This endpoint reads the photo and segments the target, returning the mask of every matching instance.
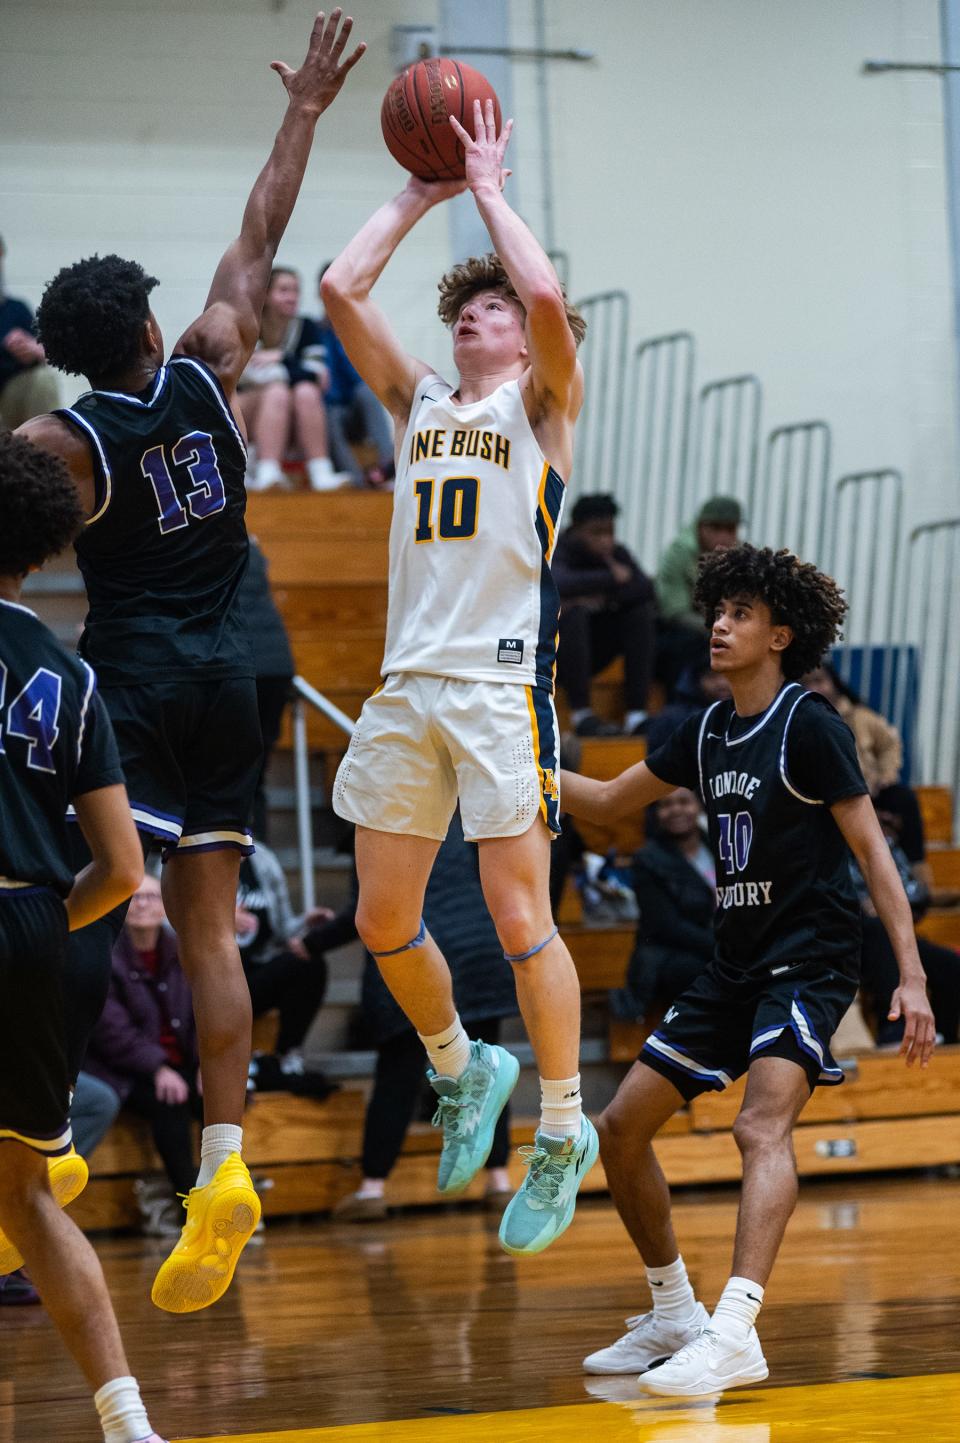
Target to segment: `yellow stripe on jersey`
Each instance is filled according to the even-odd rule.
[[[531,723],[534,757],[536,767],[540,782],[540,810],[544,820],[549,825],[549,821],[546,800],[546,781],[540,759],[541,753],[540,732],[533,699],[533,687],[527,686],[525,691]]]
[[[546,483],[551,470],[550,463],[545,461],[543,467],[538,492],[538,507],[546,528],[548,544],[546,550],[546,556],[547,562],[551,560],[555,542],[555,523],[550,514],[546,501]]]

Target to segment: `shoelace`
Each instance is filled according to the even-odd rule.
[[[456,1096],[440,1096],[432,1122],[433,1127],[439,1126],[443,1128],[445,1136],[458,1137],[464,1134],[475,1113],[479,1107],[485,1090],[485,1083],[482,1077],[475,1075],[468,1076],[464,1074],[460,1081],[460,1089]]]
[[[682,1347],[669,1361],[674,1363],[681,1359],[685,1362],[704,1353],[708,1352],[711,1346],[719,1341],[720,1336],[715,1330],[705,1327],[699,1331],[696,1337]]]
[[[529,1170],[523,1189],[538,1201],[551,1202],[555,1200],[563,1183],[565,1170],[570,1159],[562,1159],[535,1144],[522,1146],[518,1150],[519,1155],[529,1162]]]

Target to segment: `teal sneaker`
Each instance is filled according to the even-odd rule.
[[[598,1136],[592,1123],[584,1116],[578,1138],[556,1139],[536,1133],[533,1146],[518,1149],[529,1162],[526,1178],[504,1213],[499,1232],[500,1242],[505,1251],[515,1256],[534,1255],[544,1250],[567,1229],[573,1218],[578,1190],[584,1178],[597,1159],[599,1152]]]
[[[443,1129],[443,1142],[438,1171],[438,1190],[445,1195],[456,1195],[464,1190],[487,1161],[492,1145],[496,1123],[515,1086],[520,1071],[517,1059],[503,1048],[472,1040],[470,1063],[458,1079],[441,1076],[428,1067],[427,1075],[438,1098],[438,1106],[432,1122]]]

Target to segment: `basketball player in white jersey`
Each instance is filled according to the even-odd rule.
[[[328,314],[355,367],[394,416],[397,438],[394,512],[390,540],[390,588],[383,685],[366,703],[336,779],[336,812],[357,824],[358,930],[427,1050],[444,1138],[437,1186],[447,1194],[461,1192],[487,1160],[496,1119],[520,1071],[511,1053],[468,1039],[455,1011],[448,967],[420,919],[425,886],[459,796],[465,837],[477,842],[484,895],[516,980],[518,998],[541,1076],[541,1118],[524,1183],[504,1213],[499,1240],[514,1255],[540,1252],[571,1223],[579,1184],[597,1157],[596,1133],[581,1111],[579,1067],[579,984],[571,958],[555,927],[547,894],[551,835],[558,831],[557,732],[552,696],[559,601],[548,567],[573,456],[573,431],[584,389],[575,351],[585,324],[570,306],[545,252],[501,194],[510,121],[497,138],[492,106],[475,105],[475,140],[451,120],[466,151],[466,179],[497,253],[456,267],[440,282],[440,316],[452,328],[457,385],[406,353],[369,293],[399,243],[432,206],[466,188],[463,183],[410,181],[400,195],[379,209],[326,272],[321,290]]]

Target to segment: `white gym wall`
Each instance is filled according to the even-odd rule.
[[[883,465],[905,470],[912,520],[958,512],[956,392],[940,80],[931,76],[861,75],[865,58],[936,61],[941,53],[936,0],[553,0],[546,0],[547,44],[596,52],[591,64],[557,61],[548,66],[555,244],[569,254],[574,294],[620,286],[630,292],[636,338],[685,327],[698,337],[700,378],[755,370],[765,387],[765,427],[818,415],[834,427],[834,473]],[[242,204],[282,114],[282,86],[266,66],[271,59],[300,60],[313,11],[301,0],[0,0],[0,231],[7,242],[6,287],[36,304],[44,282],[60,265],[97,250],[131,255],[162,279],[155,306],[170,342],[198,310],[219,254],[239,225]],[[314,271],[403,177],[379,137],[379,103],[392,74],[389,41],[393,26],[440,21],[438,0],[356,0],[357,29],[371,51],[319,128],[313,161],[280,258],[301,269],[311,300]],[[379,295],[411,350],[444,363],[446,340],[432,313],[435,282],[450,259],[450,233],[443,214],[433,214],[408,241],[382,281]],[[541,231],[547,201],[536,64],[514,61],[516,202]],[[536,43],[534,0],[508,4],[514,45]]]

